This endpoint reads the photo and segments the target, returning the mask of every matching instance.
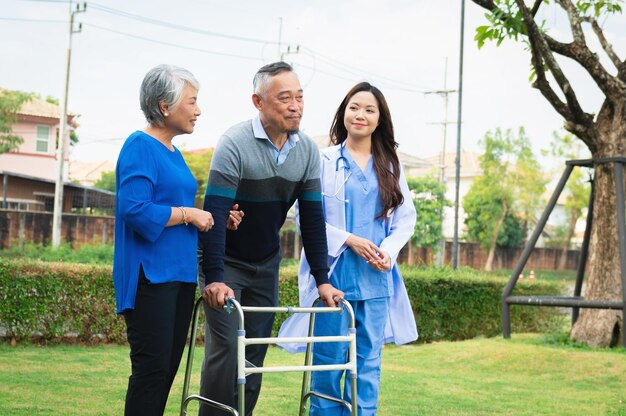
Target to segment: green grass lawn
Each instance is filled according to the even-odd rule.
[[[380,416],[447,415],[626,415],[626,352],[605,350],[597,351],[566,345],[543,336],[514,334],[512,341],[495,338],[402,347],[386,347],[384,351],[380,411]],[[47,347],[23,346],[11,347],[3,343],[0,347],[0,415],[121,415],[129,369],[128,346],[102,346],[98,347],[60,346]],[[255,415],[296,415],[300,391],[301,373],[279,373],[264,375],[264,387]],[[303,355],[290,355],[276,348],[270,348],[266,365],[302,364]],[[184,365],[173,387],[166,413],[174,416],[179,411]],[[191,391],[198,387],[202,348],[197,348]],[[188,414],[196,414],[197,404],[191,404]]]

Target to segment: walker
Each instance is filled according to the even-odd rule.
[[[188,395],[197,332],[199,309],[204,300],[200,298],[196,302],[193,313],[190,340],[184,382],[180,416],[186,415],[189,402],[195,400],[215,408],[220,409],[234,416],[245,415],[245,391],[246,375],[260,373],[294,372],[303,371],[303,377],[300,402],[299,416],[304,416],[306,409],[306,402],[312,396],[338,403],[347,409],[352,416],[357,416],[357,377],[356,334],[354,313],[350,304],[342,298],[339,302],[343,307],[261,307],[241,306],[238,301],[233,298],[229,298],[225,307],[229,312],[236,310],[239,317],[239,323],[237,353],[237,370],[238,410],[226,405],[195,394]],[[244,312],[263,313],[310,313],[309,337],[287,337],[245,338]],[[245,353],[247,345],[280,343],[307,343],[304,366],[280,366],[264,367],[246,366]],[[311,371],[330,371],[332,370],[348,370],[350,374],[352,399],[350,403],[342,399],[310,391]],[[329,336],[313,337],[314,319],[316,313],[342,313],[345,309],[348,313],[350,319],[348,334],[343,336]],[[349,342],[348,362],[344,364],[318,365],[312,365],[312,346],[314,342]]]

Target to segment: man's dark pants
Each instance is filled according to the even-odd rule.
[[[200,394],[205,397],[237,409],[237,333],[239,322],[237,313],[228,314],[225,310],[210,308],[205,302],[204,306],[206,317],[205,358],[203,363]],[[241,261],[228,256],[225,257],[224,282],[235,292],[235,296],[242,306],[258,306],[267,307],[276,306],[278,302],[278,274],[281,255],[278,251],[268,258],[258,262]],[[275,313],[256,313],[244,313],[246,338],[270,337]],[[246,415],[250,416],[258,399],[261,388],[262,374],[254,374],[246,378],[245,398]],[[252,345],[246,347],[246,360],[258,367],[262,367],[267,350],[268,345]],[[224,412],[206,405],[200,405],[199,416],[224,416]],[[200,275],[200,290],[204,287],[204,276]]]

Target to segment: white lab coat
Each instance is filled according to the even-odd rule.
[[[401,248],[405,245],[413,233],[416,217],[416,212],[403,170],[400,171],[400,184],[405,202],[393,212],[385,221],[387,237],[380,243],[380,248],[390,254],[392,267],[393,295],[390,300],[390,309],[385,331],[385,343],[391,342],[400,345],[416,340],[418,336],[415,320],[406,289],[396,261]],[[345,209],[344,203],[337,198],[324,196],[323,203],[326,221],[326,229],[329,253],[328,262],[331,275],[340,256],[347,247],[345,243],[350,233],[346,231]],[[321,174],[322,190],[328,195],[334,195],[336,187],[342,187],[337,195],[340,199],[345,200],[343,183],[345,170],[339,161],[339,169],[337,169],[337,161],[340,156],[339,145],[321,150]],[[300,306],[311,306],[318,296],[316,284],[303,250],[298,275]],[[295,314],[284,322],[279,332],[279,337],[308,336],[309,314]],[[280,347],[292,353],[305,351],[306,344],[279,344]],[[338,179],[335,175],[342,175]]]

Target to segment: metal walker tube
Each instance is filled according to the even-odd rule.
[[[230,313],[233,309],[237,311],[239,322],[239,328],[237,334],[237,365],[238,411],[231,407],[197,395],[188,396],[190,375],[192,369],[193,353],[198,321],[198,310],[203,301],[201,297],[195,304],[192,322],[191,340],[189,349],[183,388],[183,399],[181,407],[181,415],[186,415],[187,404],[192,400],[197,400],[213,407],[227,411],[236,416],[245,414],[245,392],[246,376],[250,374],[264,373],[293,372],[304,371],[304,376],[302,389],[300,414],[303,414],[303,405],[308,397],[315,396],[341,404],[349,410],[352,416],[357,416],[357,369],[356,346],[356,334],[354,313],[350,304],[342,298],[339,302],[343,307],[259,307],[243,306],[235,299],[229,298],[225,308]],[[311,313],[311,321],[308,337],[286,337],[246,338],[244,312],[275,313]],[[247,345],[280,343],[307,343],[307,353],[304,366],[298,366],[246,367],[245,350]],[[329,371],[338,370],[350,371],[352,398],[351,404],[343,400],[307,390],[310,383],[310,372],[315,371]],[[318,365],[311,365],[311,346],[313,342],[350,342],[347,364]],[[315,313],[342,313],[345,309],[348,313],[350,322],[348,335],[342,336],[335,336],[313,337],[312,332]],[[308,383],[305,388],[305,381]]]

